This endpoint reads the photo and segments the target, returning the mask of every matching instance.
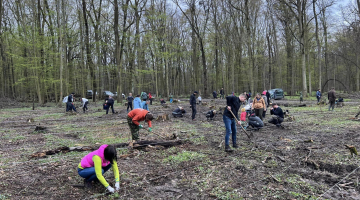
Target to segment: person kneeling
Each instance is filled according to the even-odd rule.
[[[253,114],[250,114],[249,118],[248,116],[249,122],[248,121],[249,126],[250,126],[256,130],[258,130],[264,126],[263,122],[259,117],[255,115],[255,112],[251,113]]]
[[[281,127],[281,123],[283,122],[284,118],[284,114],[282,109],[275,103],[273,103],[272,106],[270,113],[272,115],[274,115],[271,120],[268,121],[269,123],[274,124],[278,127]]]
[[[85,187],[91,187],[91,183],[93,180],[97,180],[101,182],[106,188],[109,192],[114,193],[114,191],[120,189],[119,178],[119,172],[117,164],[117,155],[115,147],[104,144],[99,149],[88,154],[84,157],[82,159],[78,166],[78,173],[81,177],[85,178],[84,183]],[[115,190],[114,188],[110,186],[103,176],[104,173],[110,169],[111,167],[114,173],[115,181]]]
[[[206,116],[207,120],[210,120],[208,119],[213,120],[213,118],[214,118],[216,114],[216,110],[211,110],[207,112]]]
[[[179,107],[173,111],[172,114],[175,118],[178,117],[183,117],[183,114],[186,113],[186,112],[183,107]]]

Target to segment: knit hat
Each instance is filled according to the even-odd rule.
[[[194,93],[198,94],[197,90],[196,92],[195,90]]]

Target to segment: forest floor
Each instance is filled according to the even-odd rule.
[[[360,120],[351,120],[359,110],[359,99],[348,99],[343,108],[337,108],[332,112],[327,111],[327,106],[317,106],[314,101],[307,101],[307,107],[281,107],[294,117],[295,121],[283,123],[284,129],[279,129],[268,123],[259,131],[252,131],[253,137],[250,141],[239,128],[237,135],[237,141],[240,148],[231,153],[224,152],[224,141],[225,130],[221,114],[217,115],[213,121],[207,121],[205,115],[211,105],[217,108],[225,106],[225,100],[215,100],[205,99],[208,105],[197,105],[198,113],[195,121],[191,121],[191,111],[187,101],[170,104],[168,108],[163,108],[157,102],[149,108],[157,116],[163,113],[169,114],[170,121],[153,121],[153,133],[165,135],[176,134],[178,140],[184,140],[183,144],[169,148],[146,148],[139,150],[118,147],[118,164],[121,177],[121,188],[118,193],[110,195],[105,193],[105,188],[97,182],[91,190],[72,186],[76,184],[83,184],[83,179],[76,173],[80,159],[90,151],[62,153],[50,155],[45,158],[32,158],[31,154],[45,150],[50,150],[65,146],[70,147],[123,143],[129,141],[129,129],[126,120],[126,106],[115,103],[115,110],[119,113],[106,115],[99,104],[90,103],[88,113],[65,114],[65,108],[50,104],[32,109],[30,104],[2,102],[0,113],[0,199],[318,199],[360,199],[359,170],[360,159],[356,156],[352,157],[344,145],[355,145],[360,151]],[[184,118],[173,118],[170,112],[180,105],[184,106],[187,112]],[[163,140],[154,134],[141,129],[140,136],[146,140]],[[104,176],[109,181],[110,185],[114,185],[113,173],[110,169]],[[282,100],[278,103],[296,105],[299,101],[289,100]],[[33,131],[38,124],[47,128],[43,131]],[[134,155],[123,159],[119,156],[127,154]],[[270,120],[269,111],[264,121]]]

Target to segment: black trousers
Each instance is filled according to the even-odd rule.
[[[129,109],[129,106],[131,110],[133,110],[132,103],[133,102],[128,102],[127,109],[127,113]]]
[[[282,123],[284,119],[280,117],[276,116],[273,116],[268,122],[272,124],[274,124],[278,126]]]
[[[255,115],[258,116],[262,121],[263,119],[263,113],[264,109],[262,108],[260,109],[255,109]]]
[[[113,104],[108,104],[107,111],[106,109],[106,113],[107,115],[110,108],[111,107],[113,115],[115,112],[114,111]]]
[[[196,108],[196,104],[192,104],[194,105],[191,105],[192,109],[192,119],[195,119],[196,112],[197,112]]]
[[[149,98],[150,101],[150,105],[152,105],[152,98]]]
[[[88,110],[88,107],[87,106],[89,102],[85,102],[83,107],[83,111],[85,114],[85,110]]]

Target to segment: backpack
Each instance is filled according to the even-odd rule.
[[[68,102],[68,96],[64,97],[63,101],[61,102],[66,103]]]
[[[148,97],[147,98],[147,93],[145,92],[144,91],[141,95],[141,99],[147,99]]]

